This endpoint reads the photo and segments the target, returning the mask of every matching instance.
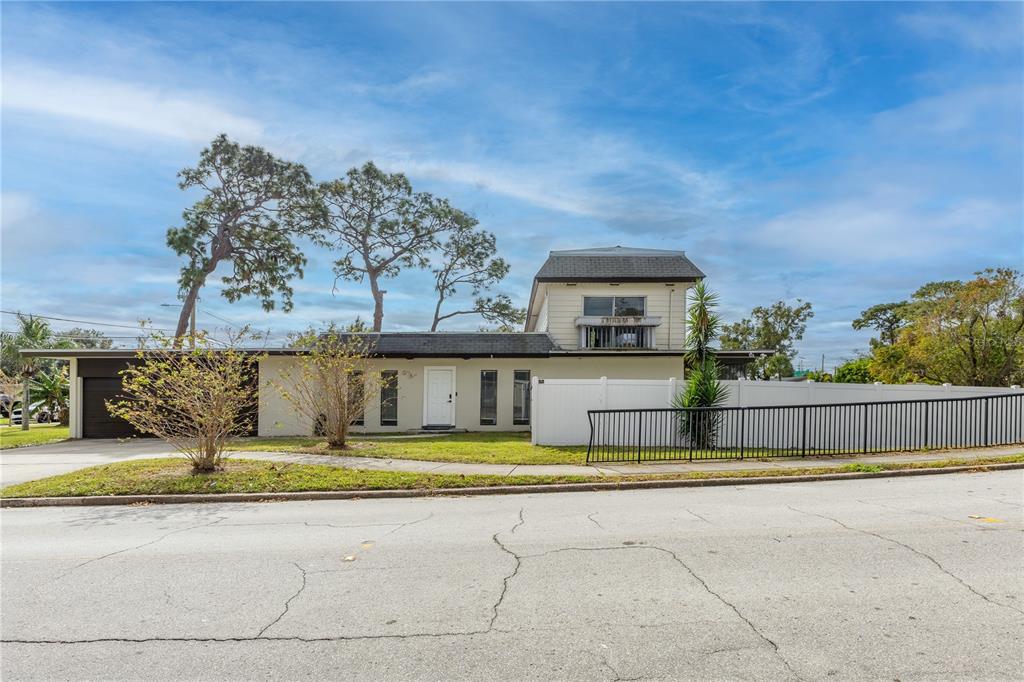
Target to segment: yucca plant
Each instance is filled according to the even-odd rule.
[[[707,288],[702,280],[693,288],[693,299],[688,310],[686,345],[687,345],[686,362],[689,372],[685,389],[673,398],[673,407],[683,410],[679,423],[680,435],[694,447],[703,449],[716,447],[722,419],[722,412],[712,409],[692,409],[721,407],[728,399],[728,389],[718,381],[719,369],[711,347],[719,332],[721,320],[715,309],[718,303],[718,295]]]

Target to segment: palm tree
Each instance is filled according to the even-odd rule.
[[[19,350],[31,348],[44,348],[54,345],[54,337],[49,325],[45,320],[29,315],[17,314],[19,329],[13,333],[4,333],[1,340],[3,364],[5,368],[10,367],[22,378],[22,430],[28,430],[31,414],[30,395],[32,378],[40,369],[39,359],[21,356]]]
[[[700,280],[693,289],[693,299],[688,311],[686,345],[686,363],[690,369],[686,388],[673,398],[673,407],[683,410],[680,422],[680,434],[693,445],[700,448],[713,448],[716,443],[721,422],[721,412],[713,409],[693,409],[720,407],[728,398],[728,389],[720,383],[718,366],[711,345],[717,337],[721,326],[720,316],[715,312],[718,302],[718,295],[707,288],[704,282]]]
[[[30,382],[32,404],[30,409],[34,412],[43,407],[49,408],[51,415],[58,416],[61,426],[67,426],[69,419],[68,401],[69,397],[69,383],[67,367],[52,368],[49,372],[39,372]],[[25,420],[23,412],[23,422]]]

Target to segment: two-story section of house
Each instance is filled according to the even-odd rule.
[[[560,349],[574,351],[669,352],[682,350],[684,345],[687,289],[705,275],[680,251],[615,247],[552,252],[535,277],[530,299],[525,332],[546,332]]]
[[[680,251],[616,247],[551,252],[534,279],[523,332],[381,332],[367,335],[373,358],[373,370],[388,375],[388,387],[367,409],[355,431],[375,432],[447,429],[495,431],[529,430],[531,422],[531,388],[533,379],[684,379],[687,291],[705,275]],[[135,355],[131,349],[26,350],[33,355],[69,359],[71,387],[71,437],[118,437],[132,434],[129,425],[110,416],[104,402],[120,392],[119,372]],[[304,351],[300,348],[253,349],[260,354],[258,433],[263,436],[309,435],[314,428],[271,388]],[[749,358],[747,352],[721,353],[722,365],[741,367]]]

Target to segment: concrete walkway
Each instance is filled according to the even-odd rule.
[[[1024,452],[1024,445],[974,449],[839,457],[780,458],[769,460],[715,460],[643,464],[629,463],[589,465],[526,465],[443,462],[295,453],[234,451],[231,457],[373,470],[444,474],[534,475],[610,477],[637,474],[758,470],[776,470],[810,467],[839,467],[853,463],[879,464],[884,463],[937,461],[951,458],[972,459],[1010,455]],[[109,440],[81,440],[4,450],[0,451],[0,484],[8,485],[69,472],[96,465],[146,458],[176,456],[169,446],[153,438],[124,442]]]

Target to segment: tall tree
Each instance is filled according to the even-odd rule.
[[[28,430],[32,410],[30,396],[32,378],[41,370],[54,367],[54,362],[21,355],[20,351],[24,349],[57,347],[64,348],[74,346],[66,340],[55,338],[52,329],[47,321],[34,316],[17,314],[18,328],[15,332],[0,332],[0,351],[3,372],[11,376],[19,376],[22,380],[22,430]]]
[[[437,297],[431,331],[436,331],[440,322],[459,315],[478,314],[488,322],[507,327],[523,323],[526,313],[524,309],[515,307],[508,295],[500,294],[493,297],[480,295],[506,277],[510,268],[504,259],[496,256],[496,240],[493,234],[484,230],[476,231],[468,227],[452,231],[441,247],[439,258],[440,264],[433,269]],[[458,292],[461,286],[469,287],[474,300],[473,307],[442,313],[443,304]]]
[[[198,165],[178,172],[181,190],[200,188],[204,195],[183,213],[184,225],[167,230],[167,245],[186,260],[179,276],[179,294],[183,301],[175,336],[179,347],[201,289],[220,264],[229,261],[233,268],[232,273],[221,278],[225,286],[221,293],[228,300],[234,302],[247,295],[257,296],[266,311],[274,309],[278,295],[286,312],[292,308],[290,280],[302,276],[306,260],[296,242],[297,236],[310,234],[323,223],[325,212],[314,182],[304,166],[278,159],[260,147],[239,145],[222,134],[201,152]]]
[[[470,229],[476,225],[475,219],[450,205],[448,201],[424,192],[414,192],[405,174],[384,172],[370,161],[359,168],[350,168],[345,177],[321,184],[321,190],[329,210],[329,220],[318,236],[319,243],[342,252],[333,265],[336,277],[353,281],[368,280],[374,301],[373,332],[382,330],[385,291],[381,289],[382,280],[397,276],[403,267],[425,268],[429,266],[429,254],[439,246],[442,235],[453,230]]]
[[[796,306],[789,306],[783,301],[778,301],[769,306],[758,306],[753,309],[750,317],[725,326],[721,334],[721,345],[723,349],[734,350],[742,349],[775,351],[775,355],[756,359],[750,366],[751,373],[761,379],[769,379],[776,375],[789,376],[793,374],[792,360],[796,354],[793,344],[803,338],[807,321],[814,315],[811,303],[798,300]]]
[[[871,372],[887,383],[923,382],[986,386],[1003,386],[1024,381],[1024,282],[1019,271],[1003,268],[980,271],[973,280],[927,283],[914,293],[906,309],[909,321],[892,346],[877,346],[872,349]]]
[[[879,334],[879,339],[872,339],[872,345],[879,343],[890,346],[896,342],[899,332],[908,323],[907,312],[907,300],[895,303],[886,303],[874,305],[861,312],[860,316],[852,322],[852,327],[857,330],[871,328],[876,330]]]

